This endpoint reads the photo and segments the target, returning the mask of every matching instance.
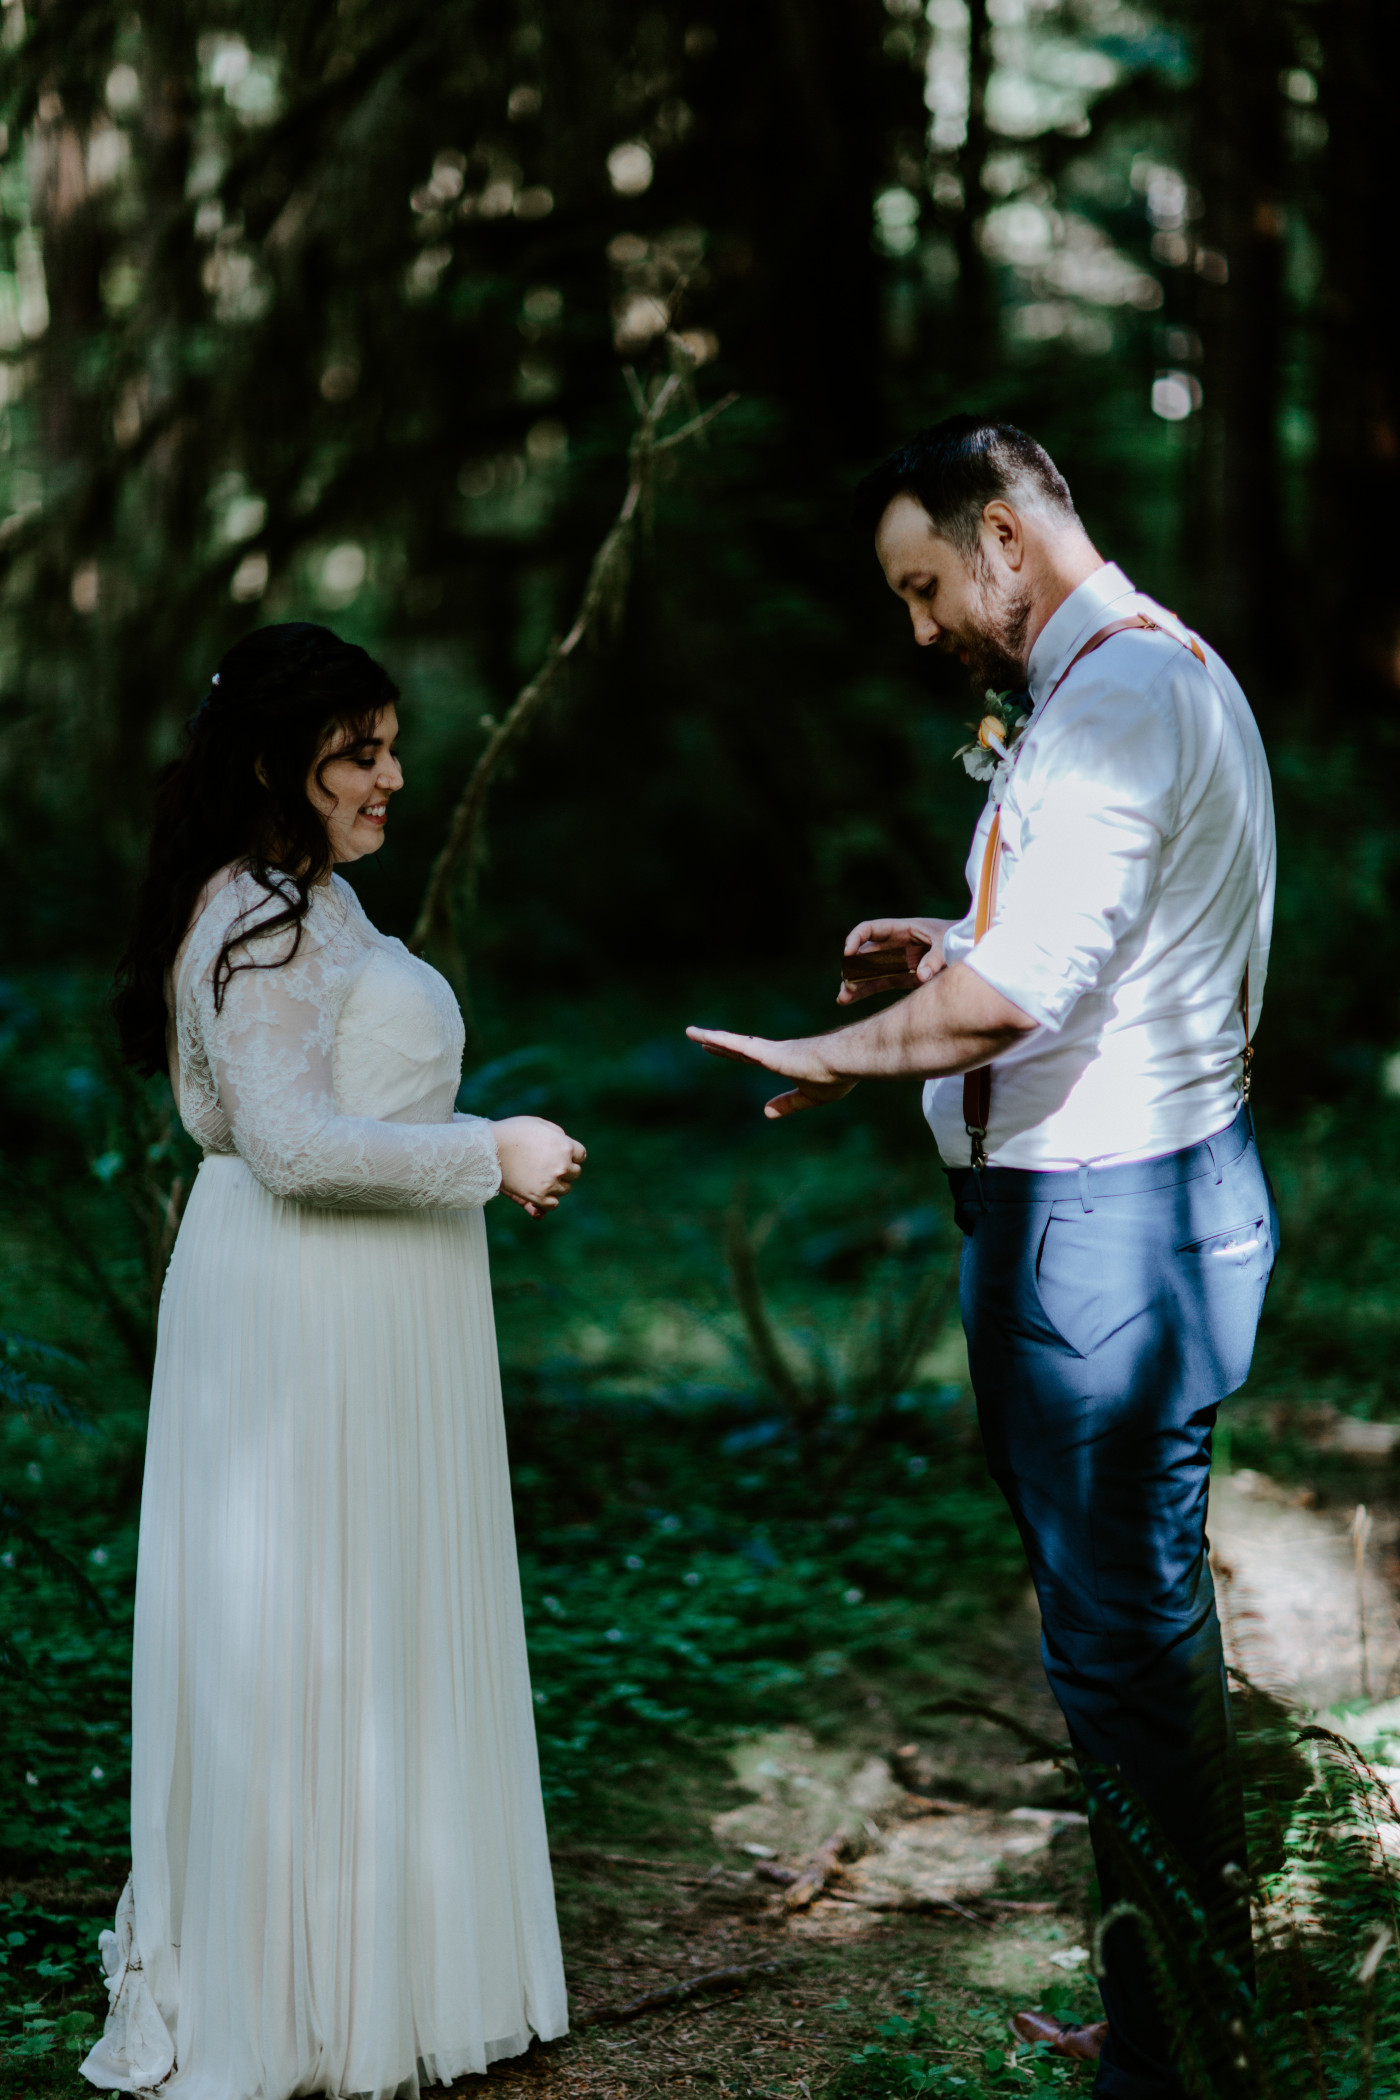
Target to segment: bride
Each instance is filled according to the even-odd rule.
[[[161,1307],[140,1531],[133,1681],[132,1874],[102,1948],[112,2009],[83,2071],[95,2086],[170,2100],[288,2100],[295,2094],[410,2096],[566,2031],[566,2004],[539,1781],[511,1513],[482,1206],[501,1190],[534,1216],[553,1209],[579,1173],[585,1152],[553,1124],[528,1116],[494,1123],[454,1113],[464,1036],[454,997],[438,974],[374,928],[336,867],[378,850],[400,773],[394,686],[367,654],[320,627],[295,623],[254,631],[227,654],[158,793],[150,859],[115,999],[124,1053],[140,1071],[169,1070],[181,1117],[204,1156],[171,1259]]]

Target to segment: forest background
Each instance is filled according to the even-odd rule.
[[[476,850],[457,865],[429,947],[462,989],[470,1028],[464,1106],[553,1114],[591,1147],[583,1188],[543,1227],[493,1208],[490,1225],[542,1748],[556,1831],[647,1820],[732,1731],[783,1717],[897,1730],[916,1685],[977,1689],[979,1644],[1023,1588],[1014,1535],[981,1470],[952,1295],[953,1230],[914,1088],[862,1089],[841,1107],[769,1131],[756,1078],[709,1065],[681,1039],[686,1020],[804,1032],[829,1017],[845,929],[871,911],[959,912],[979,791],[952,758],[972,706],[959,673],[920,657],[852,519],[853,481],[891,442],[956,407],[1012,418],[1050,448],[1100,549],[1220,647],[1254,701],[1273,767],[1282,842],[1279,906],[1255,1101],[1284,1208],[1284,1255],[1250,1387],[1228,1416],[1233,1458],[1325,1484],[1366,1448],[1372,1503],[1391,1490],[1400,1400],[1396,873],[1400,872],[1400,353],[1388,293],[1396,251],[1391,100],[1400,69],[1400,15],[1382,0],[1136,5],[1123,0],[456,0],[5,2],[0,40],[0,711],[5,954],[0,993],[1,1632],[7,1669],[0,1844],[10,1977],[2,2037],[36,2062],[91,2020],[95,1890],[123,1875],[130,1607],[145,1400],[160,1279],[193,1163],[164,1091],[119,1073],[103,1003],[141,852],[151,783],[229,642],[260,621],[321,618],[381,656],[403,688],[405,791],[383,853],[353,876],[376,922],[407,937],[463,781],[573,613],[624,490],[637,417],[669,372],[681,378],[667,430],[735,395],[702,434],[656,459],[626,574],[497,776]]]

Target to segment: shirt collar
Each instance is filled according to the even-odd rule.
[[[1041,704],[1083,643],[1103,624],[1104,611],[1122,599],[1135,594],[1135,587],[1116,564],[1107,562],[1069,594],[1047,622],[1031,650],[1028,667],[1028,681],[1033,710]]]

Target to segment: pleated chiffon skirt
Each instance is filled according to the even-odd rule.
[[[269,1195],[238,1159],[203,1163],[174,1251],[162,1305],[141,1522],[133,1685],[132,1884],[105,1960],[119,1983],[106,2036],[83,2068],[95,2083],[172,2100],[281,2100],[319,2093],[399,2100],[566,2031],[566,2002],[541,1799],[513,1530],[483,1216],[479,1211],[348,1213],[305,1208]]]

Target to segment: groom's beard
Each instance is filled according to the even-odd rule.
[[[967,650],[969,680],[979,701],[986,692],[1022,691],[1027,675],[1025,641],[1032,609],[1029,589],[1011,590],[997,602],[992,599],[989,576],[983,588],[979,625],[973,632],[959,638],[955,646]]]

